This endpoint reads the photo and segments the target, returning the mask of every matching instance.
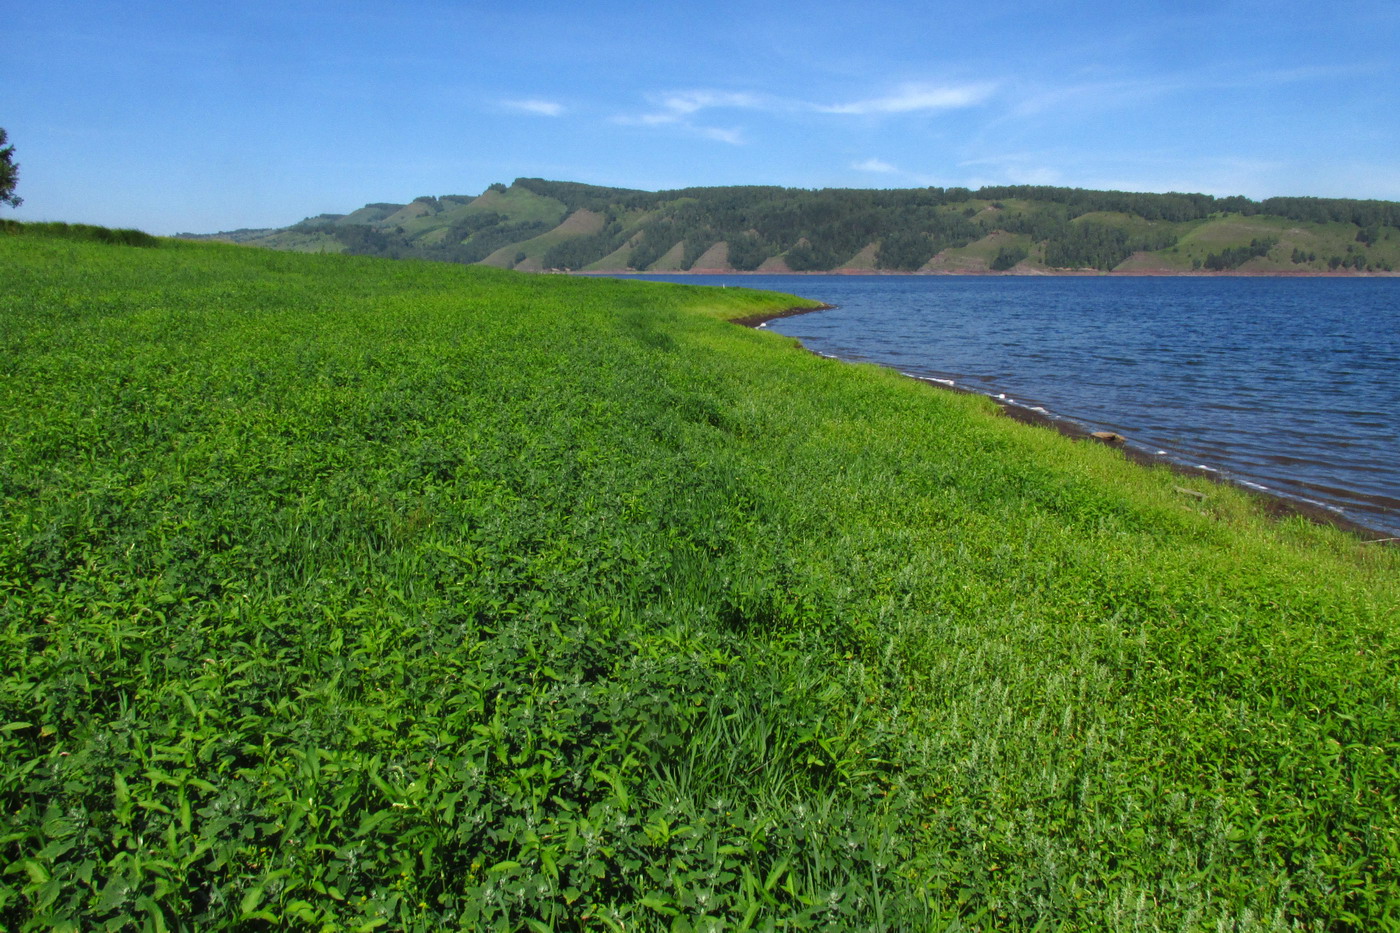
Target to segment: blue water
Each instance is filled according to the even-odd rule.
[[[1118,432],[1139,448],[1283,496],[1322,504],[1374,529],[1400,536],[1400,279],[1178,277],[676,276],[673,281],[773,289],[837,305],[834,310],[771,321],[768,328],[798,338],[811,350],[840,358],[880,363],[920,377],[939,379],[1097,429]]]

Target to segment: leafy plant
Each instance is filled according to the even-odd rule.
[[[983,400],[794,351],[788,340],[723,322],[794,305],[788,296],[162,241],[141,251],[30,225],[0,240],[0,419],[0,922],[8,929],[940,929],[1382,929],[1394,924],[1400,842],[1396,552],[1297,521],[1273,523],[1242,493],[1131,466],[1116,452],[1014,424]]]

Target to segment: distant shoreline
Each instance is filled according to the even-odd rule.
[[[1054,277],[1116,277],[1147,278],[1151,277],[1252,278],[1398,278],[1400,272],[1312,271],[1245,271],[1229,270],[1153,271],[1051,270],[1017,271],[968,270],[954,271],[911,271],[852,269],[805,271],[744,271],[716,269],[660,271],[623,270],[542,270],[539,274],[559,274],[579,276],[744,276],[777,277],[842,276],[993,277],[1047,278]]]

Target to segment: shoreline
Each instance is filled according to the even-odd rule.
[[[1046,278],[1054,277],[1199,278],[1400,278],[1400,271],[1355,272],[1327,271],[1248,271],[1226,270],[1219,271],[1189,270],[1182,271],[1156,270],[1045,269],[996,271],[988,269],[966,269],[955,271],[906,271],[844,268],[824,271],[778,271],[699,269],[665,271],[609,270],[541,270],[540,274],[613,277],[620,276],[756,276],[770,277],[845,276],[992,277]]]
[[[1384,546],[1400,547],[1400,540],[1387,531],[1371,527],[1325,506],[1289,497],[1267,490],[1258,489],[1232,479],[1218,471],[1192,466],[1127,444],[1120,435],[1116,441],[1100,439],[1087,427],[1074,421],[1006,401],[993,396],[944,381],[910,374],[882,364],[873,363],[923,384],[950,392],[987,398],[997,405],[1002,415],[1023,424],[1052,429],[1071,440],[1101,443],[1118,451],[1129,461],[1144,467],[1164,467],[1176,475],[1201,478],[1242,491],[1258,501],[1267,515],[1276,520],[1299,516],[1318,524],[1330,526],[1357,536],[1364,543],[1378,543]],[[777,312],[729,319],[730,323],[757,330],[770,321],[825,310],[833,310],[836,306],[824,304],[817,308],[794,307]],[[848,361],[814,351],[797,341],[804,351],[823,358]]]

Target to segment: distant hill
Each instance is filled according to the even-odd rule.
[[[1400,267],[1400,202],[1285,197],[1262,200],[1179,193],[1155,194],[1034,186],[896,189],[796,189],[756,186],[694,188],[653,192],[520,177],[511,185],[494,184],[479,196],[421,196],[406,204],[374,203],[347,214],[321,214],[285,228],[182,236],[309,252],[335,252],[480,264],[531,271],[767,272],[879,272],[1057,274],[1079,273],[1162,274],[1220,273],[1255,274],[1387,273]]]

